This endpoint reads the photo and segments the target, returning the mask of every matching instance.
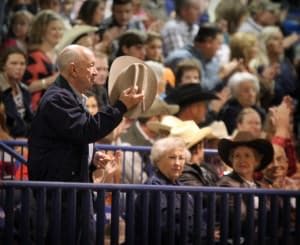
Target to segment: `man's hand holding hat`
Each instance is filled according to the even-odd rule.
[[[131,87],[124,90],[120,95],[120,96],[119,100],[123,102],[127,108],[128,110],[132,108],[138,104],[139,103],[143,101],[144,97],[144,91],[139,92],[141,93],[136,93],[138,92],[138,88],[136,85],[135,87]]]

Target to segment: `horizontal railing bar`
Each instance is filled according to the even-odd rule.
[[[95,144],[96,149],[99,150],[101,149],[106,150],[114,150],[133,151],[131,150],[138,151],[149,151],[150,153],[151,147],[149,146],[135,146],[121,145],[117,145],[99,144]],[[27,141],[25,140],[7,140],[3,141],[0,141],[10,146],[27,146]],[[213,154],[217,153],[217,150],[215,149],[204,149],[204,152],[209,154]]]
[[[6,180],[0,182],[0,189],[4,187],[27,188],[25,187],[33,188],[37,188],[42,187],[46,188],[79,189],[103,190],[111,191],[115,190],[128,191],[137,191],[146,190],[153,191],[157,190],[164,191],[189,192],[191,193],[201,191],[201,192],[232,193],[240,193],[245,194],[250,193],[260,195],[260,194],[290,196],[300,196],[300,191],[293,190],[273,189],[260,189],[244,188],[222,187],[209,187],[201,186],[197,187],[193,186],[180,186],[160,185],[158,186],[154,185],[132,184],[97,184],[89,183],[67,182],[60,182],[26,181],[14,181]]]

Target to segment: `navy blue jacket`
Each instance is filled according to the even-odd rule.
[[[127,111],[125,106],[122,102],[117,101],[114,107],[108,106],[100,112],[93,116],[88,113],[81,101],[71,88],[66,80],[60,75],[53,85],[49,88],[41,99],[39,107],[33,120],[28,143],[29,147],[29,176],[30,180],[48,181],[65,181],[88,182],[89,178],[88,157],[88,144],[94,142],[110,133],[121,121],[123,114]]]

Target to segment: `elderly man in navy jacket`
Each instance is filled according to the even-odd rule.
[[[121,121],[124,113],[129,109],[133,107],[143,99],[143,93],[137,93],[137,88],[129,88],[123,91],[115,105],[106,107],[100,112],[93,116],[86,111],[82,94],[87,89],[93,85],[97,72],[95,65],[95,57],[92,51],[84,47],[76,45],[72,45],[65,48],[58,57],[57,62],[60,74],[52,86],[47,90],[42,99],[33,121],[28,143],[29,145],[29,176],[30,180],[46,181],[62,181],[85,182],[89,182],[89,164],[88,160],[89,152],[89,144],[109,134]],[[79,194],[77,205],[77,212],[78,216],[91,214],[91,205],[83,205],[88,201],[81,198],[84,196]],[[76,245],[79,242],[86,244],[93,243],[93,233],[82,234],[76,237]],[[64,208],[68,208],[63,196],[62,211],[62,228],[67,224]],[[92,222],[84,218],[77,217],[77,225],[84,226]],[[65,232],[62,232],[62,237],[60,241],[64,244],[68,240],[65,236]],[[97,165],[97,161],[92,162]],[[51,219],[49,227],[51,229]]]

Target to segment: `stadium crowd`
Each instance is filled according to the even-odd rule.
[[[300,6],[294,6],[294,1],[248,0],[82,0],[33,0],[21,1],[1,1],[0,90],[0,140],[15,139],[26,139],[31,135],[34,117],[42,110],[39,106],[42,97],[60,78],[57,60],[62,51],[71,45],[79,45],[90,49],[95,57],[94,66],[97,72],[93,85],[82,93],[85,110],[96,118],[99,112],[106,113],[106,107],[115,103],[110,83],[115,83],[124,89],[117,81],[121,79],[132,81],[138,77],[144,90],[145,104],[153,98],[150,108],[146,110],[127,111],[119,124],[110,134],[97,140],[98,143],[137,146],[153,146],[151,154],[136,154],[134,163],[127,159],[123,170],[121,162],[124,156],[119,152],[98,152],[100,167],[92,168],[91,181],[98,183],[120,183],[121,172],[125,170],[125,183],[132,183],[260,188],[276,188],[300,191]],[[298,8],[293,20],[299,25],[286,27],[292,10]],[[218,154],[206,156],[203,151],[207,148],[218,150]],[[134,169],[140,178],[126,177],[126,173]],[[5,175],[4,160],[0,168],[0,177]],[[114,66],[116,59],[119,64]]]

